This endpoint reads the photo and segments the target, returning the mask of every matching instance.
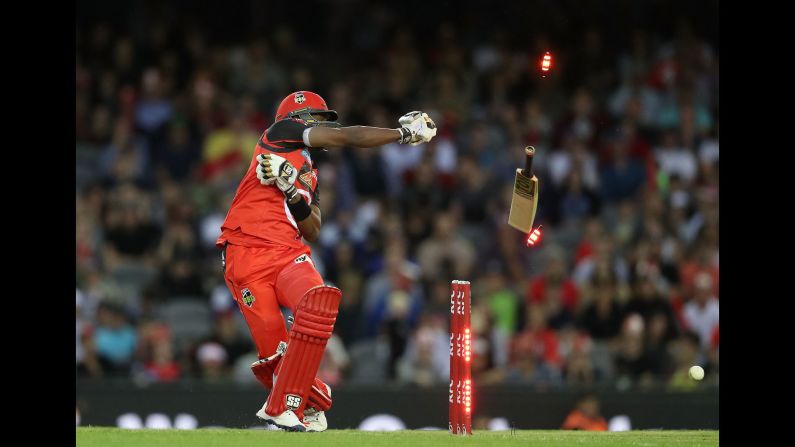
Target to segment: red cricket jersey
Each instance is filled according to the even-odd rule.
[[[256,175],[257,155],[269,153],[280,156],[288,160],[300,172],[294,184],[307,203],[317,205],[319,201],[319,192],[317,188],[317,169],[315,168],[308,149],[303,142],[303,131],[310,127],[299,119],[283,119],[275,123],[264,132],[255,148],[249,167],[238,188],[226,218],[221,227],[222,234],[215,243],[221,248],[226,242],[247,247],[267,247],[273,244],[296,248],[304,247],[297,224],[288,207],[284,194],[274,185],[262,185]]]

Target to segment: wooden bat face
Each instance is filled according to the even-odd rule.
[[[538,180],[534,174],[530,177],[524,175],[521,168],[517,168],[508,222],[509,225],[525,233],[531,232],[538,202]]]

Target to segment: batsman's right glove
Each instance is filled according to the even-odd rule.
[[[405,144],[418,145],[422,143],[428,142],[436,135],[437,129],[435,124],[431,118],[426,113],[418,111],[412,111],[400,117],[399,121],[401,133],[401,137],[398,143]]]

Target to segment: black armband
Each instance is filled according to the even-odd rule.
[[[299,201],[293,204],[288,201],[287,204],[288,208],[297,222],[303,221],[304,220],[311,215],[311,208],[302,197]]]
[[[295,119],[283,119],[273,124],[265,131],[268,143],[284,148],[294,149],[304,147],[303,136],[303,132],[311,126]]]

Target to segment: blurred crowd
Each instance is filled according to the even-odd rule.
[[[168,11],[135,15],[136,26],[124,27],[99,20],[78,25],[76,48],[76,365],[79,378],[126,377],[145,382],[195,378],[256,383],[248,367],[258,357],[235,303],[224,284],[216,237],[259,136],[272,122],[277,103],[293,90],[311,90],[323,95],[345,125],[396,127],[399,115],[412,110],[428,111],[439,127],[437,138],[425,145],[333,150],[317,155],[323,225],[319,241],[312,245],[314,262],[326,281],[343,289],[341,312],[318,375],[332,385],[402,383],[418,386],[444,385],[449,379],[449,283],[455,278],[472,282],[473,376],[477,384],[510,383],[541,387],[592,386],[692,388],[699,385],[686,376],[690,365],[704,365],[707,383],[717,383],[719,366],[718,127],[718,48],[685,19],[663,31],[635,28],[616,44],[606,44],[610,23],[586,27],[564,46],[542,32],[518,38],[499,26],[471,29],[453,20],[414,25],[403,12],[380,3],[344,2],[325,17],[331,42],[313,46],[298,19],[271,23],[249,37],[225,42],[197,21],[172,22]],[[515,169],[522,166],[526,144],[537,148],[535,167],[541,190],[536,223],[545,225],[539,246],[526,249],[523,235],[506,224]],[[554,51],[553,71],[543,79],[537,65],[547,49]]]

